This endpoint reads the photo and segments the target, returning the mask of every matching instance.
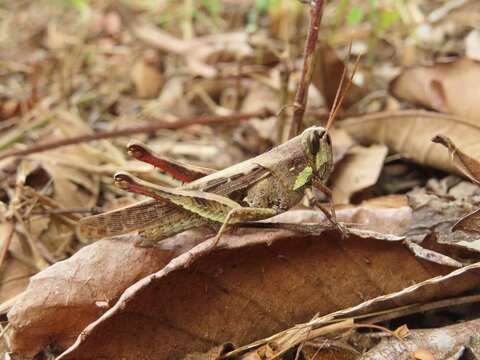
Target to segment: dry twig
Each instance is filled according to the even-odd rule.
[[[14,156],[22,156],[45,151],[65,146],[98,140],[126,136],[130,136],[134,134],[147,133],[153,133],[161,129],[178,129],[193,125],[204,125],[223,124],[256,118],[265,118],[273,115],[269,110],[247,113],[238,113],[229,115],[217,116],[212,116],[208,115],[191,118],[186,118],[173,122],[169,122],[159,121],[155,123],[128,127],[116,130],[99,132],[92,134],[85,134],[73,137],[39,143],[23,149],[13,149],[0,154],[0,160]]]

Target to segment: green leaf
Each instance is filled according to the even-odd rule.
[[[392,25],[400,19],[400,15],[398,12],[390,10],[385,10],[385,9],[380,11],[380,19],[379,24],[378,26],[380,31],[384,31],[389,29]]]
[[[305,185],[310,179],[312,177],[313,171],[312,167],[308,166],[307,166],[299,173],[296,179],[293,188],[294,192],[295,191],[299,189]]]
[[[364,13],[362,9],[359,7],[353,7],[347,16],[347,23],[350,27],[351,26],[357,25],[361,23],[364,17]]]
[[[255,5],[257,9],[260,13],[264,13],[268,12],[269,8],[269,0],[256,0]]]
[[[203,0],[202,2],[203,4],[206,8],[209,13],[213,16],[217,15],[220,13],[221,9],[221,5],[219,0]]]

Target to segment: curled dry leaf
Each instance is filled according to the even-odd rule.
[[[459,230],[462,231],[469,233],[479,234],[480,232],[480,209],[478,209],[466,215],[460,219],[453,225],[452,230],[455,231]]]
[[[143,276],[159,270],[172,258],[189,249],[206,238],[208,230],[185,232],[162,242],[157,250],[136,248],[130,243],[112,240],[104,240],[86,247],[68,260],[51,267],[33,278],[28,289],[9,314],[9,319],[14,329],[12,344],[18,351],[33,354],[53,340],[64,345],[69,345],[75,336],[89,323],[94,320],[106,310],[97,308],[96,300],[111,304],[116,300],[119,294],[136,280]],[[355,222],[359,228],[381,232],[389,232],[400,235],[406,230],[411,219],[411,211],[407,206],[395,209],[347,209],[338,212],[340,221]],[[300,223],[308,222],[317,223],[324,220],[323,213],[314,211],[295,211],[278,216],[273,220]],[[68,291],[56,293],[56,289],[63,288],[69,283]],[[89,293],[85,292],[85,279],[89,279],[88,285]],[[70,319],[76,319],[76,326],[72,327]],[[54,310],[61,306],[61,316]],[[265,241],[272,236],[267,232]],[[146,261],[137,261],[143,256]],[[389,218],[388,225],[383,219]],[[99,268],[108,269],[99,272]],[[22,326],[28,322],[29,326]]]
[[[331,179],[333,198],[336,204],[348,203],[352,195],[359,191],[374,185],[377,181],[383,166],[384,160],[387,154],[388,150],[385,145],[374,145],[367,147],[356,146],[350,149],[346,156],[336,167]]]
[[[478,301],[478,295],[473,295],[423,303],[416,303],[412,296],[416,297],[422,292],[434,291],[439,285],[445,288],[471,277],[473,272],[477,271],[477,277],[480,263],[476,263],[453,271],[443,276],[438,276],[412,285],[397,292],[384,295],[366,301],[355,306],[322,316],[316,316],[306,323],[298,324],[290,328],[268,337],[240,347],[226,354],[228,359],[251,349],[260,348],[264,345],[290,342],[290,345],[300,344],[307,340],[319,336],[332,335],[336,337],[339,330],[350,329],[356,321],[374,323],[407,315],[417,313],[424,310],[431,310],[454,304],[464,304]],[[402,325],[393,332],[401,338],[409,335],[410,331],[406,325]],[[369,342],[363,342],[356,336],[350,340],[357,344],[362,352],[365,347],[372,348]],[[478,348],[478,342],[474,336],[470,345],[474,344],[475,348]],[[326,345],[325,338],[321,338],[321,343]],[[412,303],[408,306],[398,306],[405,303]],[[292,344],[291,339],[295,339],[296,343]],[[393,357],[384,357],[388,359],[397,359]],[[345,337],[352,334],[344,333]],[[355,355],[354,359],[359,358]]]
[[[478,353],[478,335],[480,332],[480,319],[470,321],[435,329],[410,330],[410,335],[401,342],[397,339],[392,337],[383,338],[381,342],[360,358],[363,360],[380,360],[389,359],[408,360],[412,358],[411,355],[420,355],[415,359],[434,359],[439,360],[446,359],[461,358],[463,353],[469,348],[474,348],[476,353]],[[457,356],[452,355],[457,354]]]
[[[480,184],[480,162],[476,159],[466,154],[458,148],[450,138],[444,135],[439,134],[434,137],[431,141],[444,145],[448,149],[451,157],[455,166],[466,176],[475,183]]]
[[[477,184],[480,184],[480,162],[476,159],[466,154],[455,145],[449,137],[442,135],[438,135],[431,140],[447,147],[455,165],[459,170],[471,180]],[[462,217],[452,228],[452,230],[459,230],[471,233],[480,233],[480,209],[478,209]]]
[[[432,66],[416,66],[405,70],[396,78],[390,83],[390,90],[395,97],[404,100],[443,112],[465,116],[468,121],[478,124],[480,117],[480,103],[478,99],[480,95],[478,84],[480,80],[480,62],[475,61],[467,58],[463,58],[447,63],[438,63]]]
[[[452,190],[444,195],[434,195],[431,190],[417,189],[408,194],[409,203],[412,208],[413,212],[412,222],[410,228],[406,234],[407,238],[413,243],[420,244],[424,250],[431,250],[438,254],[434,258],[428,254],[428,251],[424,252],[426,257],[430,257],[434,261],[442,261],[440,254],[450,257],[450,260],[458,261],[462,263],[470,263],[480,261],[480,252],[470,245],[479,237],[461,232],[452,232],[450,227],[461,217],[472,211],[475,205],[471,203],[472,197],[466,200],[462,198],[455,199]],[[421,256],[423,251],[419,251],[417,256]]]
[[[475,159],[480,158],[480,127],[454,116],[422,111],[412,111],[381,112],[348,119],[337,124],[344,129],[355,139],[363,143],[383,143],[393,150],[420,164],[457,174],[463,175],[451,162],[447,153],[430,141],[436,134],[448,133],[450,138],[465,152]]]

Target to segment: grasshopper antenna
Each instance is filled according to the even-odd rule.
[[[329,116],[327,122],[325,129],[327,133],[332,125],[341,106],[345,97],[348,92],[353,81],[353,78],[358,68],[359,63],[362,55],[358,55],[355,62],[353,70],[350,76],[343,92],[342,91],[343,84],[345,79],[347,75],[347,65],[344,66],[343,72],[341,78]],[[350,57],[352,44],[351,41],[349,45],[347,59]]]

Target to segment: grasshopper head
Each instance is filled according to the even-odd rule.
[[[304,153],[307,160],[307,167],[298,175],[293,189],[296,190],[308,183],[314,183],[317,181],[325,183],[331,173],[333,166],[332,147],[330,137],[324,127],[315,126],[306,129],[301,135],[301,141]]]

